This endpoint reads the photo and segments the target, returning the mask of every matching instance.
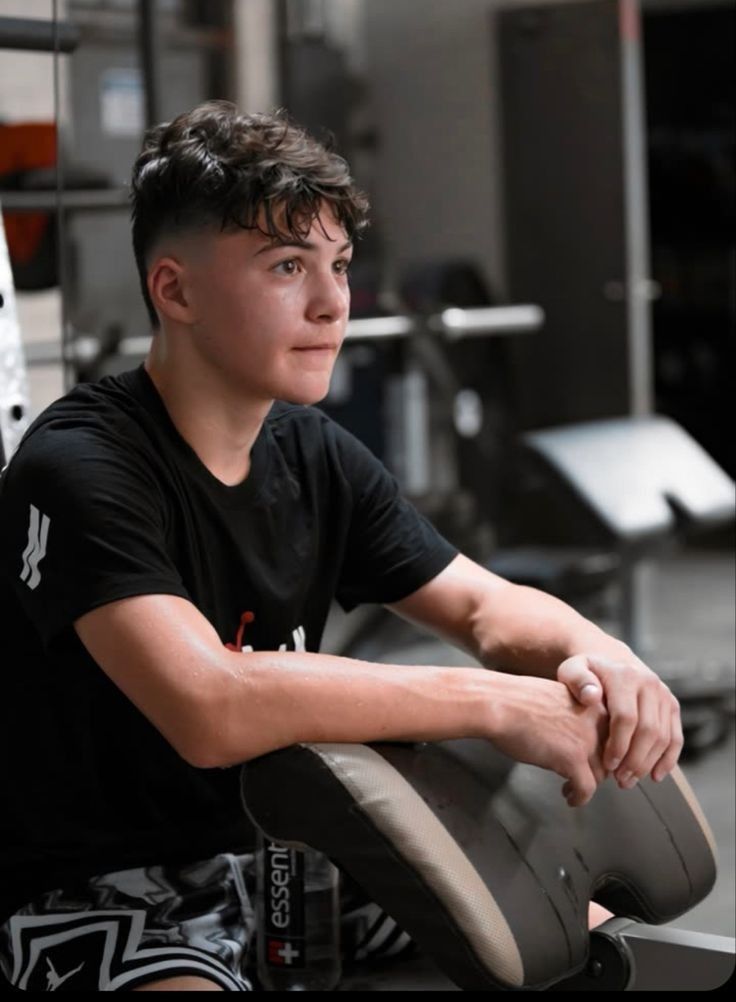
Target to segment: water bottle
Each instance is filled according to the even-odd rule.
[[[259,833],[257,851],[257,904],[258,978],[264,989],[275,991],[293,990],[328,991],[336,988],[341,978],[339,872],[326,856],[312,849],[299,850],[281,845]]]

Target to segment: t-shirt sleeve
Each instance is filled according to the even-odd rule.
[[[370,450],[344,429],[334,425],[342,472],[349,484],[352,500],[352,509],[340,579],[336,595],[338,602],[347,612],[361,603],[392,603],[406,597],[431,580],[448,565],[459,552],[439,532],[401,493],[396,479]]]
[[[0,558],[3,574],[9,579],[23,607],[46,647],[80,616],[105,603],[140,594],[165,593],[188,597],[180,576],[168,554],[165,541],[165,516],[160,491],[144,460],[123,443],[108,442],[86,429],[33,434],[20,448],[0,480]]]

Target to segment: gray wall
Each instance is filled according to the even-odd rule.
[[[398,267],[411,260],[460,255],[476,258],[493,288],[504,289],[500,161],[497,134],[497,98],[491,17],[496,0],[371,0],[363,5],[362,66],[371,87],[372,116],[378,128],[380,144],[373,179],[374,210],[392,260]]]
[[[504,239],[502,154],[499,137],[499,97],[497,74],[495,10],[579,0],[363,0],[360,9],[350,0],[350,17],[339,18],[339,41],[349,46],[352,64],[367,77],[370,93],[369,117],[379,130],[381,146],[368,174],[377,219],[384,233],[389,254],[400,265],[411,259],[467,254],[479,260],[490,283],[503,294],[506,290]],[[698,6],[706,0],[640,0],[643,10]],[[342,5],[343,0],[327,0],[327,12]],[[733,0],[707,0],[711,4]]]

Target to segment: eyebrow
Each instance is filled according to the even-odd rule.
[[[268,251],[275,249],[289,247],[295,247],[312,251],[318,250],[318,246],[312,242],[304,241],[290,240],[284,241],[277,238],[274,238],[256,252],[255,257]],[[341,254],[353,247],[353,242],[349,240],[337,249],[336,253]]]

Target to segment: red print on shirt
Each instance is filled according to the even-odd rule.
[[[227,649],[238,652],[242,650],[242,643],[245,626],[255,620],[255,616],[253,612],[249,611],[245,611],[240,618],[240,623],[237,631],[235,643],[226,643],[225,645]]]

